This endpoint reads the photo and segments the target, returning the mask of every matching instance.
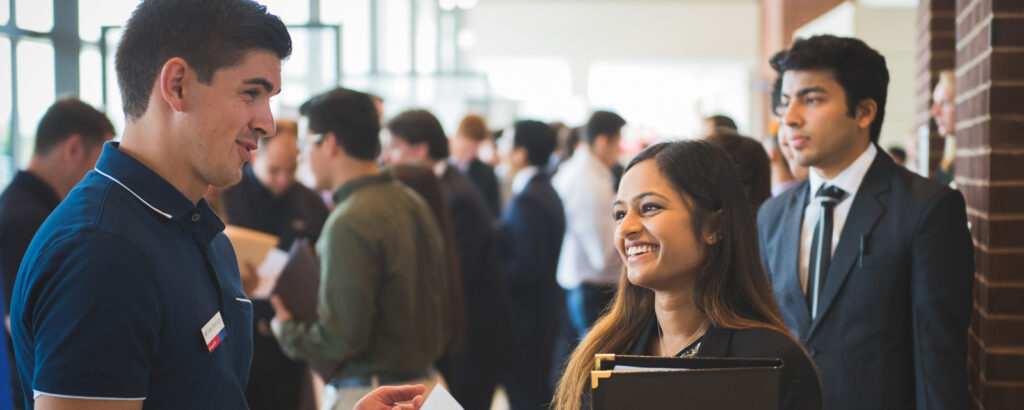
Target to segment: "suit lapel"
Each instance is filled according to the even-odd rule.
[[[860,254],[860,237],[869,237],[879,219],[884,213],[886,209],[881,197],[889,191],[891,176],[894,165],[890,157],[880,150],[860,186],[845,222],[825,280],[820,302],[821,312],[811,326],[811,335],[816,330],[823,317],[827,314],[829,309],[853,268],[854,263]]]
[[[791,323],[792,330],[797,338],[801,338],[806,335],[811,322],[810,313],[806,303],[799,276],[800,251],[802,220],[808,193],[808,182],[804,181],[795,191],[783,213],[780,227],[784,227],[782,241],[778,249],[781,255],[779,269],[775,274],[775,281],[779,286],[780,308],[795,313],[796,323]]]

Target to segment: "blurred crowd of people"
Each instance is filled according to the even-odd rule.
[[[128,123],[119,143],[109,120],[98,110],[72,98],[58,100],[40,121],[33,158],[0,196],[0,264],[9,334],[6,358],[15,407],[51,405],[47,400],[128,400],[150,408],[239,408],[241,396],[251,409],[351,409],[386,385],[425,384],[424,395],[440,384],[466,409],[490,409],[497,388],[503,388],[513,409],[586,408],[594,353],[784,358],[780,409],[967,408],[966,339],[973,279],[973,253],[962,196],[947,186],[953,179],[951,146],[936,183],[901,168],[898,152],[877,146],[889,79],[884,58],[858,39],[819,36],[797,41],[770,60],[779,76],[772,97],[778,132],[760,140],[739,134],[734,120],[720,114],[707,117],[705,135],[654,143],[627,159],[620,149],[626,118],[600,109],[576,127],[524,118],[495,131],[482,113],[469,113],[449,132],[429,109],[411,109],[386,117],[382,98],[341,86],[311,97],[299,110],[304,119],[273,119],[264,104],[280,88],[280,63],[292,46],[279,19],[242,3],[223,18],[241,16],[269,26],[228,65],[211,54],[165,58],[145,53],[163,15],[158,2],[145,2],[129,22],[117,54]],[[277,296],[255,299],[256,268],[225,256],[224,223],[273,234],[284,252],[303,239],[312,244],[321,270],[316,318],[299,320]],[[953,135],[953,78],[945,73],[935,91],[933,110],[942,135]],[[196,27],[221,33],[223,21],[210,16]],[[296,180],[301,167],[313,175],[309,187]],[[201,2],[192,2],[193,13],[210,13]]]

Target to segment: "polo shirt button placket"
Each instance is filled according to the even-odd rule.
[[[193,222],[197,222],[200,220],[200,216],[198,212],[191,214],[191,221]]]

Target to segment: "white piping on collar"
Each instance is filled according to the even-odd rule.
[[[169,214],[158,209],[149,203],[141,197],[118,180],[97,168],[94,168],[95,171],[105,177],[116,183],[126,190],[134,196],[140,201],[148,207],[159,214],[163,216],[167,219],[172,219],[172,215]]]

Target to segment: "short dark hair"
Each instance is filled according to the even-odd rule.
[[[286,27],[277,16],[269,14],[265,6],[248,0],[144,0],[133,12],[126,25],[116,53],[115,64],[125,114],[130,118],[140,118],[146,111],[154,83],[164,63],[174,57],[181,57],[195,70],[200,82],[209,83],[218,69],[237,65],[248,51],[270,51],[283,60],[290,55],[292,48],[291,39]]]
[[[902,163],[906,163],[907,154],[905,150],[901,147],[897,146],[892,146],[887,150],[890,156]]]
[[[715,129],[717,130],[705,139],[709,142],[723,149],[731,160],[744,187],[753,209],[757,211],[762,203],[771,197],[771,177],[770,160],[762,144],[751,138],[743,136],[733,131],[725,129]]]
[[[614,137],[620,133],[622,127],[627,123],[624,119],[616,113],[608,111],[595,111],[583,127],[584,138],[587,144],[592,146],[599,135],[605,135],[610,138]]]
[[[338,143],[348,155],[358,159],[371,161],[376,159],[381,152],[379,115],[375,104],[369,95],[358,91],[339,87],[313,97],[300,106],[300,114],[307,117],[309,131],[316,133],[333,133]]]
[[[410,144],[426,143],[428,148],[428,154],[431,159],[438,160],[449,156],[449,144],[444,130],[438,119],[429,111],[421,109],[414,109],[405,111],[391,119],[387,125],[393,138],[398,138]]]
[[[771,110],[772,114],[778,117],[780,116],[781,96],[782,77],[781,74],[773,82],[770,96],[771,102]]]
[[[724,128],[729,129],[734,131],[738,130],[737,126],[734,120],[729,117],[725,115],[720,114],[716,114],[706,118],[706,120],[712,121],[714,128]]]
[[[39,122],[35,139],[34,154],[38,156],[47,154],[74,134],[80,134],[84,145],[90,148],[99,146],[115,134],[113,126],[105,114],[84,102],[72,97],[60,98],[49,107]]]
[[[523,120],[515,122],[512,147],[517,148],[522,147],[526,149],[528,162],[532,165],[539,166],[543,166],[547,165],[551,154],[554,150],[557,142],[557,138],[555,130],[545,123],[533,120]]]
[[[884,117],[889,75],[884,57],[859,39],[826,35],[820,35],[796,40],[789,49],[778,52],[770,58],[770,63],[781,78],[786,71],[795,70],[830,70],[846,94],[846,102],[849,116],[855,117],[857,104],[864,99],[873,99],[877,104],[877,114],[870,127],[870,140],[877,143]]]

